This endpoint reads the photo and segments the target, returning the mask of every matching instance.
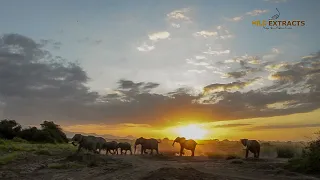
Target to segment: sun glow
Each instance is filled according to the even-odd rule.
[[[203,128],[198,125],[194,124],[190,124],[190,125],[178,127],[176,130],[179,135],[179,136],[184,137],[188,139],[201,139],[205,138],[206,133],[207,135],[207,130]]]

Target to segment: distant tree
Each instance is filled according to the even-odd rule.
[[[5,119],[0,121],[0,138],[11,139],[13,139],[21,130],[21,125],[19,124],[14,120],[11,120]]]
[[[44,121],[41,125],[42,130],[48,132],[55,141],[59,143],[67,143],[68,141],[68,139],[66,135],[62,130],[62,128],[58,125],[51,121]]]

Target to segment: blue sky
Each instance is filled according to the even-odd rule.
[[[2,1],[0,9],[0,20],[1,24],[0,33],[19,33],[37,40],[44,39],[51,39],[62,43],[60,50],[52,50],[54,55],[58,55],[71,61],[77,60],[88,73],[92,80],[89,84],[92,88],[99,91],[114,85],[118,78],[136,78],[141,81],[146,80],[167,84],[166,89],[176,88],[175,82],[184,85],[191,85],[197,82],[199,87],[211,81],[225,82],[224,79],[214,78],[198,81],[198,77],[202,79],[211,74],[188,74],[182,75],[189,67],[184,67],[184,60],[200,54],[207,44],[212,44],[212,49],[230,50],[230,53],[219,57],[209,57],[214,61],[220,61],[247,54],[260,56],[270,53],[274,47],[282,51],[281,60],[286,61],[299,60],[301,56],[318,51],[320,37],[316,34],[319,28],[318,9],[320,2],[315,0],[305,1],[291,0],[275,3],[275,1],[146,1],[124,1],[120,2],[112,1],[34,1]],[[281,13],[280,19],[291,20],[298,19],[306,21],[306,26],[287,30],[265,30],[259,27],[253,27],[250,21],[258,19],[267,19],[276,13],[275,7],[279,9]],[[222,26],[234,37],[224,40],[216,40],[212,37],[194,39],[193,33],[203,31],[215,32],[217,26]],[[144,43],[153,44],[148,39],[148,35],[159,32],[169,32],[171,40],[166,39],[157,41],[154,49],[147,52],[140,52],[136,48]],[[179,9],[190,8],[187,12],[182,13],[192,21],[188,24],[182,20],[168,20],[167,14]],[[266,10],[268,11],[256,16],[244,15],[255,10]],[[242,20],[235,22],[226,20],[237,16],[243,16]],[[172,27],[173,22],[180,25],[180,29]],[[165,83],[163,77],[164,72],[166,77]],[[95,41],[101,43],[95,45]]]

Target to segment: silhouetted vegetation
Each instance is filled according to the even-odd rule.
[[[295,155],[295,149],[293,147],[285,146],[280,146],[282,147],[278,147],[277,150],[277,157],[280,158],[293,158]]]
[[[291,159],[286,167],[291,170],[300,172],[309,173],[319,173],[320,171],[320,133],[319,131],[317,139],[310,142],[308,146],[304,149],[301,157],[299,158],[297,158]]]
[[[16,142],[20,142],[27,141],[45,143],[65,143],[69,142],[65,134],[62,130],[60,126],[56,124],[51,121],[45,121],[41,124],[41,130],[36,127],[31,127],[24,129],[21,128],[21,125],[14,120],[9,120],[5,119],[5,120],[0,121],[0,138],[7,139],[12,139]]]
[[[21,125],[19,124],[14,120],[9,120],[5,119],[1,121],[0,122],[0,138],[9,139],[13,139],[21,130]]]

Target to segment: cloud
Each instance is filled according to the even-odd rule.
[[[186,61],[189,65],[190,64],[198,66],[209,66],[209,63],[205,62],[201,62],[195,61],[191,59],[186,59]]]
[[[161,39],[165,39],[169,38],[170,34],[169,32],[165,31],[161,32],[158,32],[148,35],[150,40],[155,41],[157,41]]]
[[[205,56],[199,55],[194,57],[198,60],[202,60],[207,59]]]
[[[237,124],[228,124],[216,125],[212,127],[217,128],[232,128],[237,127],[248,126],[252,124],[247,124],[241,123],[243,124],[239,123],[235,123]]]
[[[205,86],[204,88],[204,92],[221,91],[235,90],[242,89],[245,87],[250,85],[256,81],[260,79],[261,78],[255,78],[247,81],[239,81],[233,82],[226,84],[222,84],[218,83]]]
[[[243,16],[238,16],[231,18],[227,18],[228,21],[237,22],[243,20]]]
[[[303,128],[316,128],[320,127],[320,123],[315,123],[317,124],[292,124],[276,125],[272,125],[260,126],[256,126],[248,129],[253,130],[261,130],[278,129],[286,129]]]
[[[188,70],[188,72],[195,73],[199,73],[200,74],[206,72],[206,70],[201,70],[191,69],[193,70]]]
[[[171,26],[175,28],[180,28],[181,27],[180,24],[175,23],[171,23]]]
[[[0,111],[1,118],[15,119],[26,124],[37,124],[44,120],[52,120],[58,123],[71,124],[97,124],[102,122],[106,124],[145,124],[158,126],[173,125],[177,120],[196,119],[200,122],[207,122],[277,116],[313,111],[320,108],[320,72],[320,53],[318,52],[305,57],[295,63],[290,63],[272,74],[277,74],[278,79],[263,88],[255,90],[247,90],[249,86],[253,86],[261,78],[249,78],[245,80],[221,83],[207,83],[204,87],[205,93],[198,93],[193,89],[180,88],[168,93],[156,93],[162,84],[155,82],[121,79],[117,80],[117,87],[112,88],[104,95],[90,89],[86,86],[90,79],[85,71],[80,65],[55,56],[43,48],[42,44],[30,38],[17,34],[6,34],[0,38]],[[192,73],[202,73],[206,71],[194,69]],[[286,101],[284,108],[278,105]],[[244,71],[248,64],[242,63]],[[297,90],[293,93],[289,92],[292,88]],[[212,66],[212,71],[219,67]],[[297,84],[302,86],[296,89]],[[291,78],[281,78],[287,76]]]
[[[225,18],[227,21],[236,22],[243,20],[245,16],[257,16],[261,14],[267,13],[269,11],[267,10],[263,10],[258,9],[248,12],[246,12],[246,13],[240,16],[238,16],[231,18]]]
[[[194,36],[202,36],[206,38],[209,37],[213,36],[217,36],[219,34],[216,32],[206,31],[202,30],[204,31],[201,31],[194,33]]]
[[[151,51],[155,49],[155,46],[152,45],[150,46],[145,43],[144,42],[141,46],[137,47],[137,50],[140,51],[144,52]]]
[[[50,39],[41,39],[40,42],[41,45],[44,46],[49,46],[53,47],[53,49],[59,50],[61,48],[62,44],[63,43]]]
[[[316,80],[320,78],[319,70],[320,68],[320,51],[316,53],[306,57],[306,56],[301,59],[301,61],[289,64],[290,63],[277,65],[278,66],[282,67],[283,70],[271,74],[271,78],[277,82],[277,85],[286,84],[292,86],[299,84],[297,83],[302,83],[304,87],[305,86],[311,89],[315,90],[320,89],[320,81]]]
[[[232,38],[234,37],[234,35],[230,33],[228,29],[224,26],[219,25],[218,27],[217,25],[217,30],[219,39],[223,39],[221,40]]]
[[[188,8],[182,8],[184,9],[175,10],[167,14],[167,17],[170,19],[179,20],[190,21],[190,19],[187,15],[186,17],[186,13],[190,11],[190,9]]]
[[[257,9],[246,13],[246,15],[255,16],[259,16],[257,15],[263,14],[268,12],[268,10],[261,10]]]
[[[247,75],[249,73],[246,71],[237,71],[233,72],[230,72],[226,74],[227,79],[228,78],[232,77],[237,79],[240,78],[241,78]]]
[[[229,54],[230,52],[230,50],[226,50],[216,51],[211,50],[211,48],[207,49],[209,50],[202,52],[205,54],[216,55],[220,55]]]

